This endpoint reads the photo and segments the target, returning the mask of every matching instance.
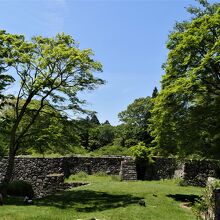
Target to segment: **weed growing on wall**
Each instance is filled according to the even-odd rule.
[[[220,181],[219,179],[209,178],[208,181],[207,185],[203,191],[201,199],[197,200],[197,201],[195,204],[194,209],[193,209],[197,216],[200,217],[202,216],[205,219],[214,219],[215,207],[215,199],[214,190],[218,188],[220,188]]]

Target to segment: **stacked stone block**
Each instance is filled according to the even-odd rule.
[[[134,161],[135,160],[129,159],[127,159],[121,162],[120,172],[120,176],[121,180],[137,180],[137,176],[136,165]]]

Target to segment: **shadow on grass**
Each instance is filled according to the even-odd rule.
[[[184,203],[186,202],[190,204],[190,205],[194,205],[196,201],[197,201],[202,198],[201,197],[201,196],[196,195],[192,194],[188,195],[184,194],[169,194],[166,196],[180,202],[184,202]]]
[[[142,198],[132,196],[132,195],[127,194],[119,195],[109,194],[104,192],[100,192],[88,190],[78,190],[76,191],[66,191],[58,193],[54,195],[49,196],[42,199],[35,200],[35,205],[38,206],[51,206],[63,209],[67,209],[70,208],[74,209],[79,212],[85,212],[102,211],[104,210],[127,206],[131,204],[138,204],[138,201]]]

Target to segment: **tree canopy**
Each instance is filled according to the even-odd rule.
[[[127,146],[132,146],[136,144],[141,141],[148,145],[150,144],[152,139],[149,133],[148,128],[149,120],[151,116],[150,110],[151,111],[153,106],[152,103],[152,99],[151,97],[147,97],[145,98],[139,98],[134,100],[134,102],[129,105],[128,105],[127,109],[123,111],[118,114],[119,119],[124,123],[124,125],[118,126],[118,135],[121,140],[121,143]]]
[[[169,51],[168,57],[164,66],[165,74],[162,79],[162,90],[154,101],[154,109],[152,110],[151,129],[151,133],[155,138],[155,142],[160,152],[170,154],[197,154],[220,158],[220,152],[217,145],[220,141],[219,131],[220,133],[220,118],[218,114],[220,102],[220,37],[220,3],[210,4],[204,0],[200,0],[201,8],[191,7],[187,9],[193,16],[191,20],[177,23],[169,36],[167,47]]]
[[[10,181],[13,164],[13,158],[20,146],[21,140],[30,129],[40,114],[46,106],[62,112],[68,110],[84,112],[82,105],[85,101],[78,98],[78,92],[85,90],[92,90],[105,82],[101,79],[96,77],[92,73],[102,71],[102,65],[91,57],[94,55],[91,49],[80,50],[78,45],[72,37],[63,33],[57,35],[53,38],[38,36],[32,38],[31,41],[27,41],[24,36],[16,36],[0,31],[0,40],[4,53],[1,51],[1,66],[6,66],[6,74],[16,79],[15,83],[19,87],[17,95],[14,98],[15,101],[13,107],[15,112],[10,133],[9,154],[9,163],[6,175],[6,182]],[[27,108],[34,98],[40,102],[34,109]],[[14,75],[7,74],[13,69]],[[30,118],[25,117],[31,110]],[[25,123],[22,122],[25,118]]]

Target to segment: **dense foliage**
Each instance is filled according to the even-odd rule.
[[[137,144],[142,141],[148,146],[151,142],[151,138],[147,129],[148,120],[150,115],[150,109],[152,108],[151,97],[136,99],[126,110],[120,113],[121,120],[125,120],[123,124],[116,126],[112,126],[107,120],[103,123],[100,123],[98,117],[93,113],[85,118],[69,119],[53,108],[48,105],[41,112],[35,122],[30,128],[20,142],[20,146],[18,150],[18,154],[38,155],[59,154],[59,155],[72,154],[81,154],[104,155],[119,154],[117,155],[131,154],[129,148]],[[10,106],[1,112],[8,118],[2,124],[0,135],[2,135],[2,140],[0,145],[1,155],[6,154],[8,149],[5,147],[9,144],[11,123],[13,125],[13,107]],[[38,100],[33,100],[30,104],[20,126],[21,130],[26,126],[30,119],[32,112],[39,107],[40,103]],[[135,118],[130,112],[135,113],[138,108]]]
[[[191,155],[193,154],[208,157],[220,158],[220,152],[219,148],[220,138],[220,119],[219,115],[220,99],[220,8],[220,4],[210,4],[204,0],[199,2],[203,7],[199,9],[191,7],[188,10],[193,16],[191,20],[177,23],[169,37],[167,44],[169,52],[167,60],[164,66],[165,74],[162,80],[162,89],[155,100],[152,112],[151,125],[152,134],[155,138],[155,142],[161,154],[184,155]]]
[[[145,97],[147,98],[140,98],[136,99],[133,103],[128,106],[126,110],[118,114],[119,118],[123,123],[119,128],[125,137],[124,140],[124,145],[127,146],[132,146],[138,143],[139,142],[143,142],[147,145],[151,144],[152,139],[151,135],[149,133],[148,128],[149,120],[151,116],[150,110],[151,112],[153,105],[153,98],[149,97]]]
[[[30,198],[33,198],[34,196],[34,192],[30,183],[20,180],[15,180],[17,181],[12,181],[9,185],[7,190],[7,194],[10,196],[24,197],[27,196]]]

